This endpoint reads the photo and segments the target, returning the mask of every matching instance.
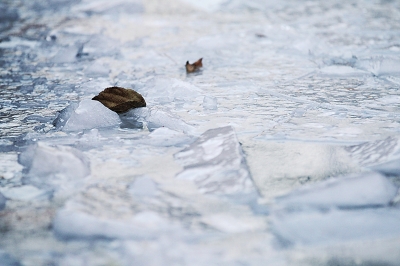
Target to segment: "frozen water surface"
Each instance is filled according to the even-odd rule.
[[[189,0],[157,1],[126,0],[110,1],[84,0],[40,1],[4,0],[0,5],[0,265],[328,265],[399,265],[400,257],[400,92],[400,6],[398,1],[266,1],[262,0],[200,1]],[[148,106],[117,115],[91,98],[110,85],[135,89],[145,97]],[[186,74],[184,64],[202,58],[204,66],[198,73]]]

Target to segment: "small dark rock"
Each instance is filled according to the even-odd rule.
[[[91,100],[96,100],[100,102],[109,109],[118,113],[123,113],[135,108],[146,107],[146,103],[142,95],[133,90],[119,87],[109,87],[104,90],[97,95]]]

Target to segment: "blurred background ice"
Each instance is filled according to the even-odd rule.
[[[400,265],[400,141],[400,2],[387,0],[356,1],[176,0],[114,0],[2,0],[0,7],[0,265],[361,265]],[[135,89],[145,97],[148,106],[118,115],[90,99],[110,85]],[[184,64],[202,58],[204,66],[198,73],[186,74]]]

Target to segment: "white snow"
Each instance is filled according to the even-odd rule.
[[[118,126],[121,122],[118,114],[108,109],[104,105],[97,101],[91,100],[82,100],[78,105],[72,104],[63,110],[59,115],[55,121],[55,126],[63,131],[76,131],[87,130],[95,128],[112,127]]]

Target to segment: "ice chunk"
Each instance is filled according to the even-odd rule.
[[[169,79],[161,78],[159,79],[153,79],[146,83],[145,87],[141,89],[138,89],[138,92],[142,94],[145,98],[148,103],[167,104],[177,100],[190,101],[194,101],[196,97],[200,96],[201,90],[194,86],[189,83],[176,79]]]
[[[57,129],[61,129],[63,131],[77,131],[96,128],[109,127],[120,125],[121,121],[118,115],[104,106],[100,102],[86,99],[87,100],[83,100],[78,104],[74,103],[63,109],[53,123]]]
[[[147,239],[152,238],[156,238],[160,231],[164,229],[167,223],[160,215],[155,212],[149,211],[142,212],[135,215],[126,220],[98,217],[82,212],[65,209],[58,212],[53,222],[53,228],[58,236],[66,239],[75,238],[87,238],[91,239],[102,238],[120,238],[124,239],[129,238]]]
[[[357,171],[360,171],[358,166],[343,147],[321,143],[289,141],[282,142],[262,141],[257,140],[252,143],[248,142],[245,149],[253,179],[263,196],[270,198],[287,193],[293,189],[300,186],[305,183],[319,180],[323,180],[329,177],[341,175]]]
[[[157,191],[157,186],[155,182],[152,179],[145,176],[139,176],[141,177],[137,177],[135,181],[129,186],[129,191],[131,195],[141,197],[146,196],[151,197],[156,195]]]
[[[203,101],[203,109],[206,110],[216,110],[218,109],[218,105],[217,100],[215,97],[208,96],[204,96]]]
[[[4,209],[6,204],[6,198],[4,197],[2,193],[0,193],[0,211]]]
[[[58,212],[53,222],[53,227],[57,235],[63,238],[86,238],[90,239],[97,238],[137,238],[141,239],[158,238],[161,233],[166,232],[175,228],[168,220],[160,214],[139,205],[137,201],[132,200],[132,193],[138,193],[139,187],[144,184],[147,186],[146,194],[151,195],[155,191],[152,183],[147,179],[137,180],[129,189],[125,186],[96,184],[85,189],[84,193],[79,194],[66,203],[65,207]],[[135,199],[139,196],[135,194]]]
[[[196,184],[202,193],[223,194],[242,194],[251,193],[255,191],[245,160],[242,150],[232,127],[225,127],[208,130],[200,136],[198,140],[193,143],[188,147],[175,155],[175,159],[179,161],[184,167],[184,171],[177,175],[178,178],[193,180]]]
[[[71,188],[76,188],[77,185],[82,182],[82,179],[90,174],[90,166],[89,161],[85,155],[78,150],[65,146],[58,146],[52,147],[40,142],[35,145],[30,147],[20,155],[19,162],[25,167],[27,172],[24,181],[35,186],[46,188],[57,188],[66,191]]]
[[[146,123],[149,130],[153,130],[162,127],[166,127],[173,130],[182,132],[187,133],[191,133],[194,131],[194,127],[188,124],[177,116],[166,110],[161,109],[154,107],[148,108],[144,107],[142,108],[137,108],[129,111],[126,114],[127,117],[131,117],[135,120],[139,122]]]
[[[6,198],[14,200],[25,201],[29,201],[35,199],[44,199],[49,197],[50,195],[47,191],[43,190],[41,190],[35,187],[30,185],[26,185],[26,186],[15,187],[9,188],[2,188],[1,191],[4,195]]]
[[[327,207],[355,207],[384,205],[388,205],[390,201],[394,198],[398,190],[396,186],[385,177],[377,173],[366,173],[353,176],[331,179],[312,186],[301,188],[285,196],[279,197],[276,200],[278,204],[287,207],[294,207],[309,206],[326,208]]]
[[[379,208],[377,209],[368,209],[347,211],[341,210],[331,210],[327,212],[293,212],[275,213],[271,218],[271,229],[283,243],[290,244],[305,245],[332,244],[346,241],[367,240],[400,237],[400,209],[390,208]]]

